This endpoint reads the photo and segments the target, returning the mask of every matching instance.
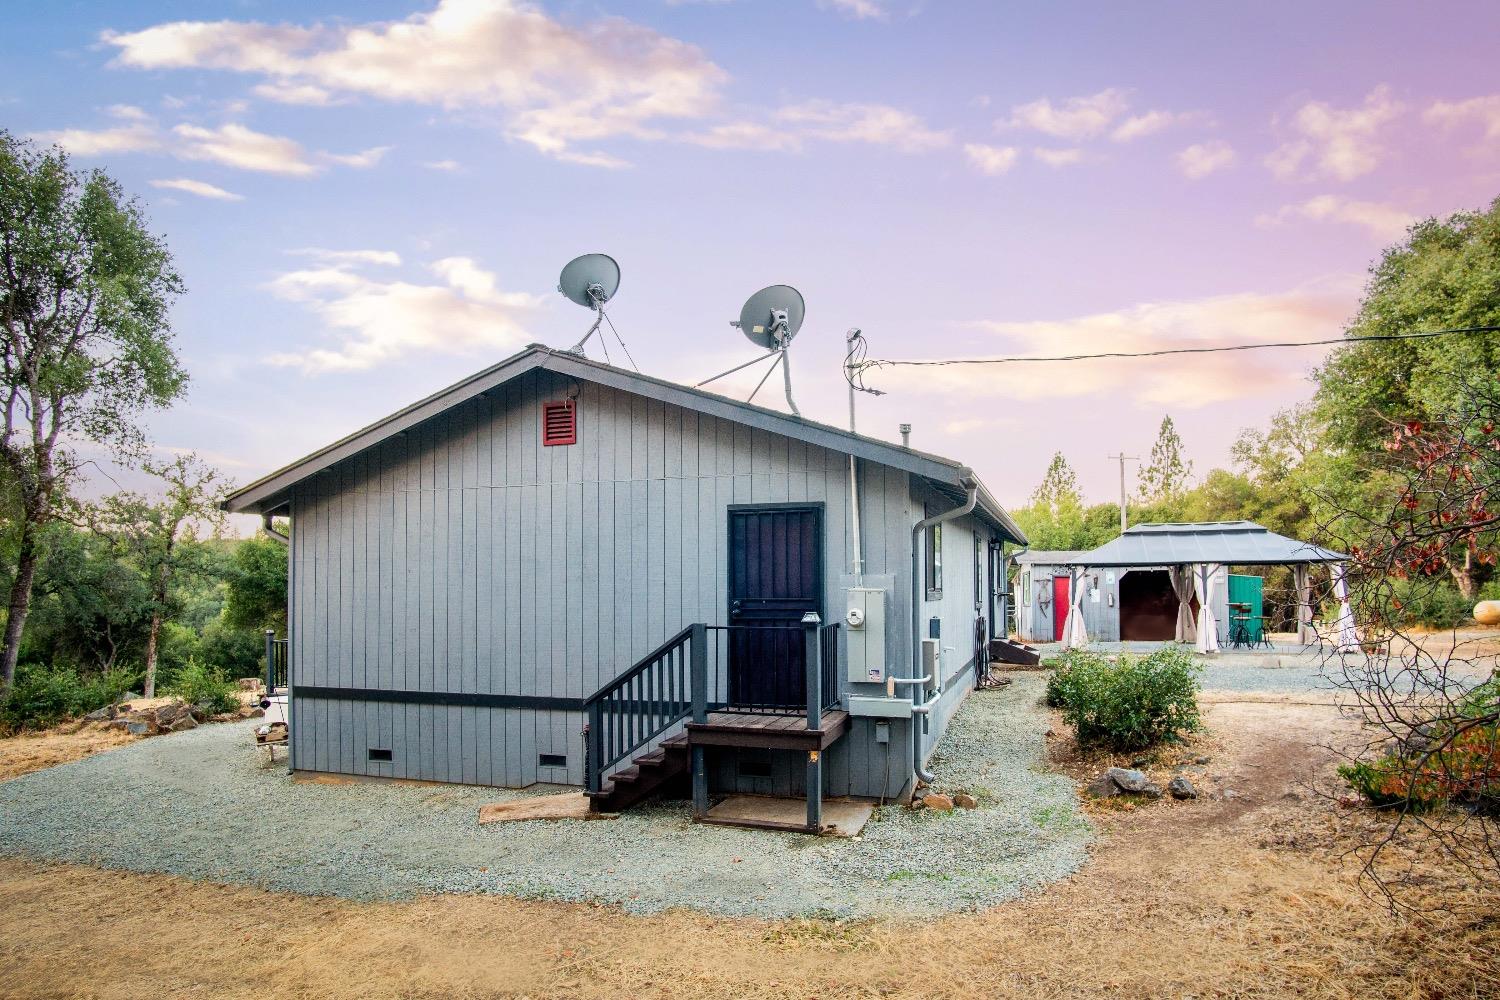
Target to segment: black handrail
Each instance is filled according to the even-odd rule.
[[[815,646],[809,645],[806,626],[711,626],[701,623],[689,625],[583,701],[587,719],[585,782],[588,792],[601,792],[605,772],[689,717],[700,724],[707,721],[708,710],[773,713],[808,712],[810,721],[839,703],[838,666],[838,622],[819,627]],[[730,639],[748,632],[786,632],[789,650],[794,642],[806,661],[817,657],[816,686],[813,672],[805,667],[755,703],[735,698],[727,658],[719,656],[719,643],[715,643],[712,670],[709,663],[709,635],[711,631]],[[817,711],[807,712],[815,696]]]
[[[601,791],[604,772],[691,714],[706,717],[705,626],[698,624],[688,626],[585,700],[587,720],[586,788],[593,793]]]
[[[278,689],[286,688],[289,682],[288,673],[289,639],[276,639],[274,631],[268,628],[265,632],[265,675],[266,697],[274,695]]]

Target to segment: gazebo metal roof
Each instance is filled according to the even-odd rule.
[[[1158,566],[1210,563],[1233,565],[1286,565],[1345,562],[1347,555],[1278,534],[1250,521],[1142,524],[1128,529],[1116,539],[1091,551],[1075,553],[1059,553],[1073,558],[1056,560],[1054,564],[1096,568]]]

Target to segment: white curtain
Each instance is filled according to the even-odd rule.
[[[1070,605],[1064,626],[1064,648],[1084,648],[1089,641],[1083,615],[1083,583],[1085,579],[1085,570],[1080,567],[1073,567],[1071,576],[1069,594]]]
[[[1199,606],[1196,647],[1199,653],[1218,652],[1217,623],[1213,610],[1214,590],[1217,567],[1212,564],[1199,564],[1194,567],[1194,576]]]
[[[1346,568],[1344,563],[1335,563],[1332,568],[1332,577],[1334,594],[1339,603],[1339,610],[1337,624],[1338,648],[1342,651],[1357,651],[1360,645],[1351,604],[1346,576]]]
[[[1171,581],[1175,594],[1179,601],[1179,606],[1176,625],[1175,643],[1190,643],[1196,641],[1196,631],[1192,613],[1191,604],[1194,588],[1191,566],[1183,565],[1171,568]]]
[[[1300,564],[1294,567],[1294,579],[1297,596],[1297,630],[1298,642],[1303,645],[1310,645],[1318,640],[1318,635],[1312,624],[1312,605],[1310,565]]]

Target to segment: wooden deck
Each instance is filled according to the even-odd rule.
[[[809,730],[805,714],[712,712],[705,723],[687,723],[689,744],[764,749],[824,750],[848,731],[849,713],[841,710],[829,710],[822,714],[819,729]]]

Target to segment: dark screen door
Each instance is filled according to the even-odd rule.
[[[822,612],[822,549],[821,508],[812,507],[732,509],[729,515],[729,623],[736,627],[729,632],[729,697],[732,706],[773,708],[805,705],[805,652],[800,620],[807,611]]]

